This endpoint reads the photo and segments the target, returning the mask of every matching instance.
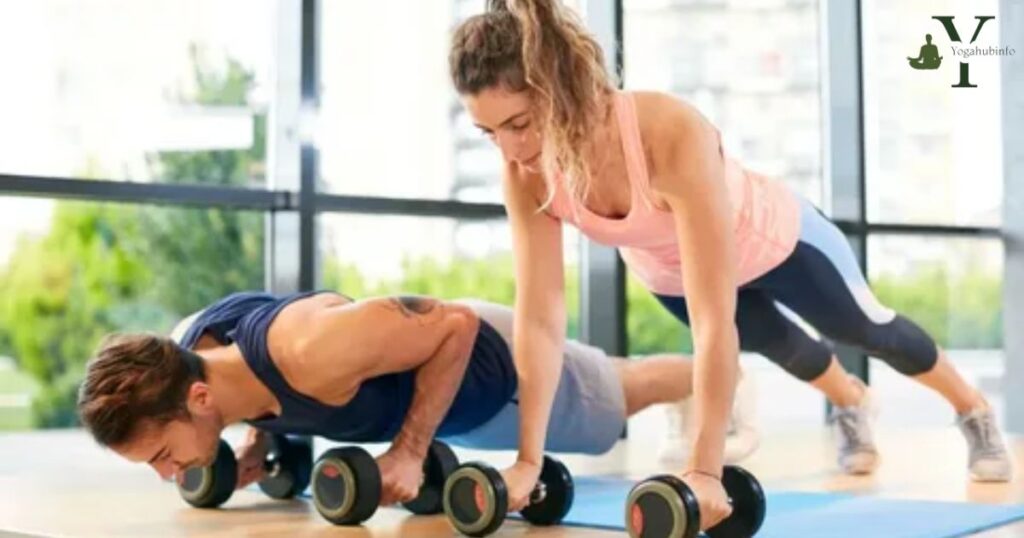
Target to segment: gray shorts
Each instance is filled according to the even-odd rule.
[[[610,450],[622,433],[626,422],[625,398],[620,377],[614,361],[598,348],[567,340],[565,344],[562,373],[553,404],[546,439],[545,451],[596,454],[600,454]],[[519,410],[517,393],[510,402],[486,423],[468,432],[441,439],[454,445],[469,448],[491,450],[514,450],[518,448]],[[507,307],[474,300],[458,301],[470,307],[495,328],[512,348],[512,333],[513,311]]]

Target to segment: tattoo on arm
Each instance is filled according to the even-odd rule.
[[[412,296],[389,297],[390,304],[406,317],[422,316],[431,312],[438,306],[438,301],[428,298]]]

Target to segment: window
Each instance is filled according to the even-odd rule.
[[[972,239],[945,237],[924,237],[889,235],[870,236],[868,243],[869,274],[872,287],[882,302],[921,325],[941,346],[952,349],[975,350],[1000,349],[1002,345],[1002,280],[1003,262],[1002,243],[997,239]]]
[[[953,225],[997,226],[1001,223],[1002,199],[1000,77],[998,56],[976,56],[968,59],[971,82],[979,87],[968,89],[950,87],[958,83],[960,58],[951,51],[953,44],[935,15],[954,15],[959,34],[966,42],[975,31],[975,15],[999,15],[997,0],[983,0],[966,3],[943,0],[910,0],[897,2],[863,0],[863,11],[865,144],[868,218],[874,222]],[[919,56],[926,43],[929,34],[943,59],[937,70],[911,69],[906,58]],[[998,18],[984,25],[975,44],[980,47],[1001,46]]]
[[[821,156],[820,69],[818,50],[819,14],[816,0],[677,1],[649,0],[624,0],[625,88],[663,91],[675,94],[700,110],[721,132],[726,149],[748,168],[780,179],[816,203],[822,202]]]
[[[0,49],[17,52],[4,55],[6,71],[13,76],[4,87],[4,99],[0,100],[0,147],[0,170],[7,174],[139,181],[200,182],[249,187],[264,185],[264,134],[269,95],[268,79],[272,57],[274,1],[266,0],[155,0],[151,1],[101,0],[85,3],[69,0],[44,0],[6,4],[0,10]],[[203,177],[182,165],[198,152],[207,153],[217,166]]]
[[[500,202],[500,157],[487,139],[475,130],[458,100],[449,80],[446,60],[451,31],[459,17],[459,3],[439,4],[406,0],[396,3],[323,3],[323,91],[317,136],[324,150],[322,154],[323,188],[334,193],[396,197]],[[398,10],[403,16],[392,16]]]
[[[501,157],[493,143],[474,126],[450,83],[447,63],[451,32],[460,21],[483,10],[483,0],[452,0],[443,3],[402,0],[383,3],[323,2],[322,49],[323,92],[317,129],[318,143],[321,147],[322,188],[331,193],[405,198],[438,199],[501,203],[502,197],[500,183]]]

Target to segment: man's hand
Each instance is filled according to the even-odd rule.
[[[264,464],[270,447],[270,436],[259,430],[252,428],[247,433],[246,438],[241,445],[234,450],[237,462],[237,476],[236,489],[242,488],[248,485],[263,479],[266,473]]]
[[[393,445],[390,449],[376,459],[380,470],[382,483],[381,506],[410,501],[417,497],[424,478],[423,473],[424,459],[416,456],[409,451]]]

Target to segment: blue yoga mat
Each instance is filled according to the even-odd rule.
[[[757,538],[792,538],[796,537],[843,538],[883,537],[888,538],[948,538],[964,536],[1024,519],[1024,504],[996,505],[973,503],[899,500],[846,494],[769,491],[767,515]],[[574,505],[562,524],[571,526],[624,530],[625,499],[635,482],[620,477],[575,477],[576,490]],[[310,498],[308,489],[301,497]]]
[[[896,500],[844,494],[790,492],[768,492],[767,516],[757,538],[791,538],[795,537],[844,538],[884,537],[889,538],[939,538],[964,536],[1024,518],[1024,505],[992,505],[967,503]],[[576,493],[574,506],[563,523],[569,525],[624,530],[624,500],[635,482],[619,478],[597,477],[576,477]]]

